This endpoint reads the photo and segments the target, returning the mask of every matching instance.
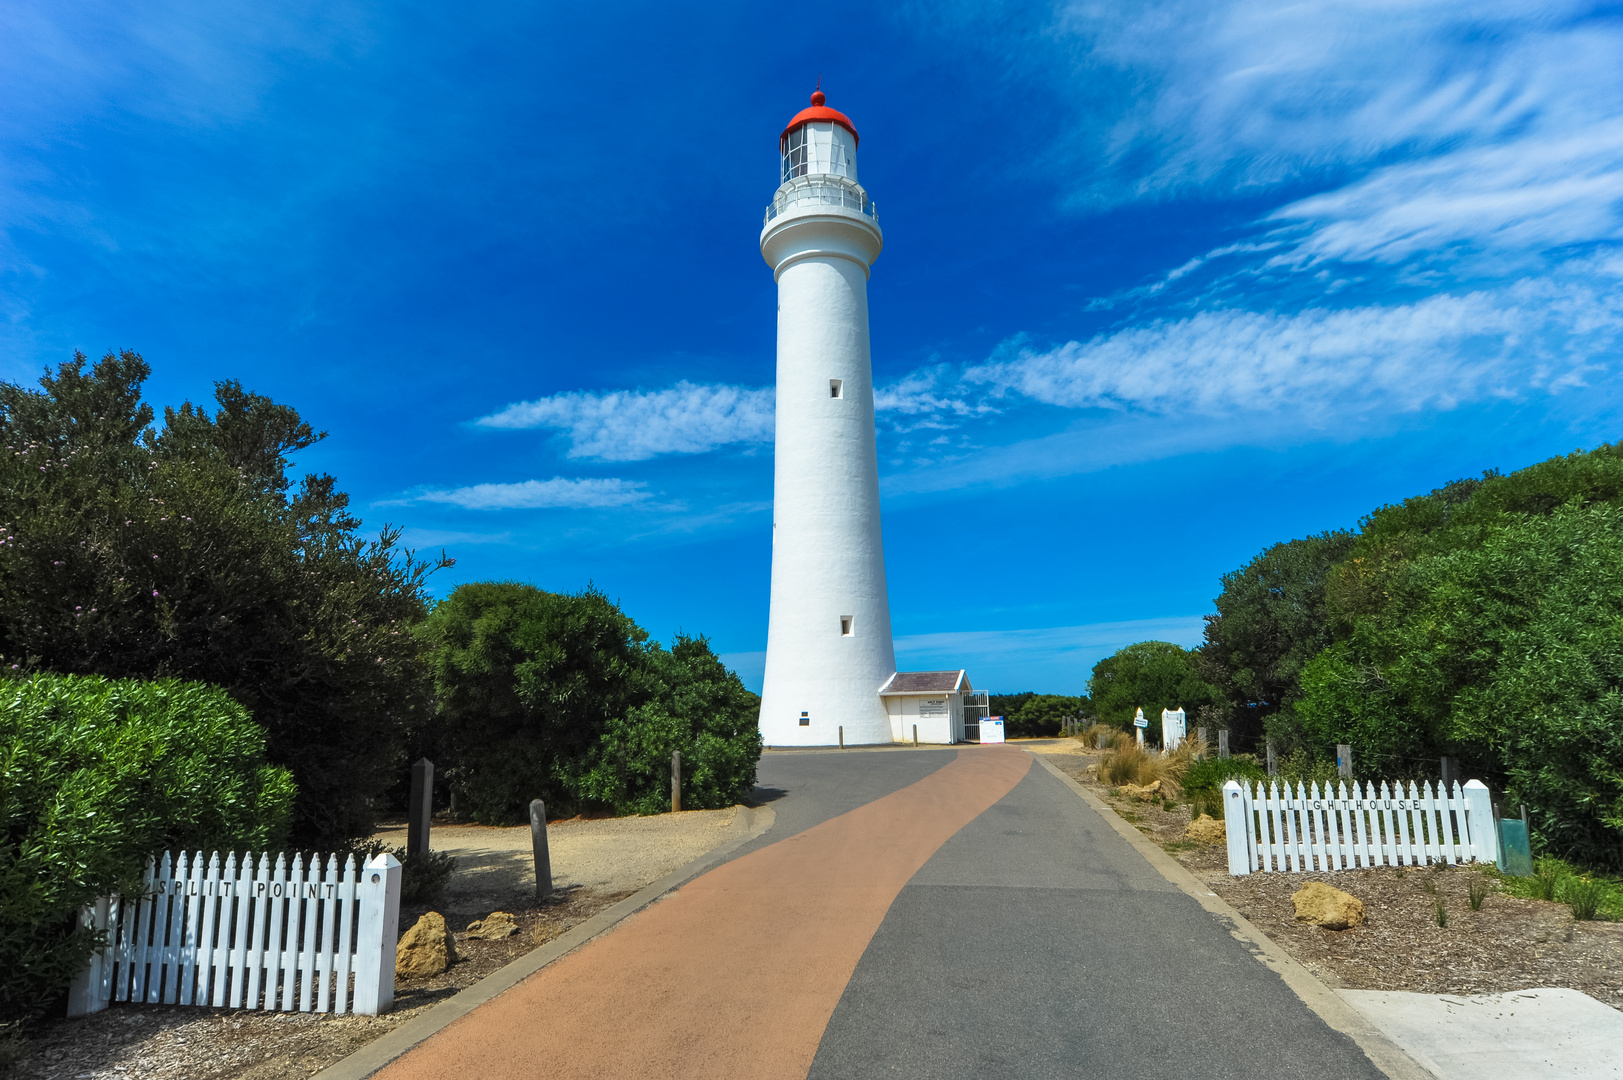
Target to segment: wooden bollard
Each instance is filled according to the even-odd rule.
[[[913,743],[916,748],[919,744],[918,731],[917,723],[912,726]]]
[[[1219,729],[1218,734],[1218,755],[1220,759],[1228,759],[1231,755],[1228,729]]]
[[[407,856],[425,855],[430,849],[430,833],[432,810],[432,797],[434,764],[424,757],[412,766],[408,824]]]
[[[844,748],[843,733],[843,725],[838,727],[839,748]]]
[[[543,899],[552,893],[553,887],[546,823],[545,805],[542,800],[537,799],[530,802],[530,817],[536,881],[536,899]]]
[[[1346,779],[1351,779],[1353,775],[1353,768],[1352,747],[1347,744],[1337,744],[1337,764],[1339,776]]]
[[[681,797],[681,760],[679,751],[673,751],[671,767],[671,812],[680,812],[682,808]]]

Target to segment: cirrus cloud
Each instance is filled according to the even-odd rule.
[[[490,510],[509,509],[566,508],[572,509],[621,507],[644,501],[650,497],[644,482],[612,478],[571,478],[555,477],[548,480],[531,480],[513,483],[486,483],[450,489],[423,491],[415,496],[416,501],[451,504],[468,509]]]
[[[509,406],[476,422],[481,426],[503,429],[555,429],[568,435],[570,458],[609,461],[640,461],[662,455],[704,453],[731,444],[759,444],[771,442],[774,429],[774,390],[730,385],[698,385],[683,380],[668,388],[651,391],[571,391]]]

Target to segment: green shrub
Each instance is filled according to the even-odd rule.
[[[1563,897],[1576,921],[1586,921],[1595,919],[1606,894],[1605,888],[1601,882],[1577,877],[1567,879]]]
[[[599,592],[556,594],[518,583],[475,583],[459,587],[433,611],[419,632],[434,677],[438,726],[454,787],[472,819],[491,825],[525,820],[529,800],[541,797],[555,814],[604,807],[621,814],[658,812],[669,807],[672,751],[682,753],[684,808],[720,808],[737,802],[752,789],[762,747],[757,724],[759,701],[715,656],[705,639],[679,635],[667,651]]]
[[[1182,779],[1182,786],[1186,795],[1206,791],[1220,791],[1228,780],[1235,779],[1251,783],[1264,782],[1268,779],[1266,771],[1251,755],[1238,755],[1225,759],[1208,757],[1192,762],[1186,770]]]
[[[90,676],[40,675],[0,680],[0,824],[0,1018],[16,1017],[65,987],[95,946],[91,935],[75,927],[78,910],[101,895],[139,893],[146,856],[164,850],[262,850],[282,844],[289,829],[295,792],[289,772],[266,764],[265,735],[243,708],[221,689],[196,683],[119,681]]]

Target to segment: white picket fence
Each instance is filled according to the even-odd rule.
[[[195,1005],[288,1011],[378,1014],[392,1006],[401,878],[401,864],[389,854],[378,855],[358,868],[353,854],[340,867],[336,856],[310,858],[246,854],[240,865],[234,852],[226,857],[181,854],[149,859],[142,896],[101,900],[80,915],[84,927],[107,931],[107,942],[75,981],[70,991],[69,1016],[99,1011],[113,1001]]]
[[[1273,871],[1329,871],[1372,866],[1495,861],[1497,843],[1488,788],[1476,779],[1448,789],[1428,784],[1367,785],[1339,783],[1334,791],[1316,785],[1248,785],[1232,779],[1224,786],[1229,872],[1234,875]]]

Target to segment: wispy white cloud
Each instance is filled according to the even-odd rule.
[[[555,477],[546,481],[532,480],[515,483],[488,483],[450,489],[424,491],[414,496],[417,501],[451,504],[468,509],[611,508],[642,502],[650,497],[644,482],[613,478],[571,478]]]
[[[1069,175],[1088,178],[1074,196],[1088,206],[1167,198],[1198,189],[1207,194],[1252,194],[1283,183],[1335,179],[1336,189],[1292,204],[1262,223],[1291,223],[1305,257],[1394,261],[1459,243],[1483,249],[1533,250],[1623,236],[1623,81],[1616,77],[1623,27],[1582,2],[1513,0],[1464,5],[1445,0],[1281,4],[1266,0],[1170,0],[1125,6],[1078,0],[1062,8],[1053,28],[1054,41],[1073,49],[1072,92],[1086,114],[1057,160]],[[1099,88],[1125,85],[1135,92],[1105,102]]]
[[[1287,411],[1310,423],[1373,409],[1451,409],[1464,402],[1570,388],[1601,367],[1594,357],[1613,353],[1623,320],[1618,290],[1530,280],[1500,291],[1434,296],[1410,304],[1301,310],[1293,313],[1217,310],[1179,319],[1163,319],[1039,351],[1029,348],[966,370],[965,379],[1003,393],[1069,408],[1137,409],[1164,414],[1189,413],[1208,416]]]
[[[674,453],[704,453],[729,444],[758,444],[772,441],[774,426],[774,397],[771,388],[752,388],[725,384],[702,385],[681,381],[671,387],[652,391],[566,392],[512,405],[476,422],[482,426],[506,429],[554,429],[566,433],[570,441],[568,457],[611,461],[636,461]]]

